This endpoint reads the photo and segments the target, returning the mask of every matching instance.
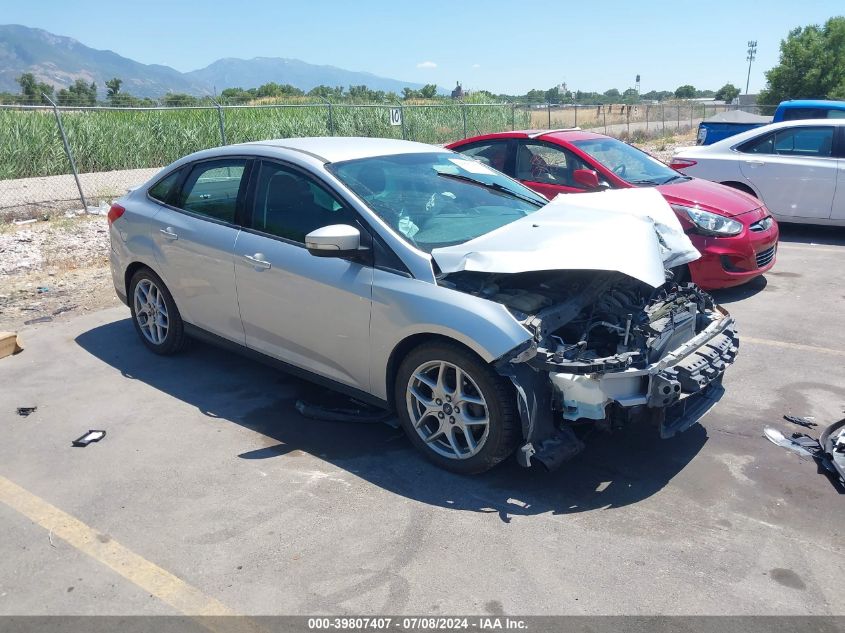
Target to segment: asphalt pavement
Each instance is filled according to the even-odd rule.
[[[845,416],[845,231],[785,229],[776,266],[764,279],[715,295],[738,319],[742,341],[738,360],[726,375],[724,400],[698,425],[672,440],[660,440],[652,428],[635,426],[616,434],[591,436],[586,451],[554,473],[522,469],[512,460],[481,476],[461,477],[434,468],[416,454],[401,432],[386,425],[319,422],[301,417],[293,406],[300,395],[319,400],[322,392],[254,361],[199,343],[179,357],[158,358],[139,344],[124,307],[24,329],[25,352],[0,360],[0,535],[0,614],[494,614],[845,614],[844,495],[814,464],[766,441],[761,434],[767,424],[788,432],[799,429],[781,419],[783,414],[813,416],[824,426]],[[106,438],[83,449],[70,442],[90,429],[106,429]],[[20,406],[38,406],[27,418],[15,413]]]

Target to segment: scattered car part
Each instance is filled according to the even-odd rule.
[[[818,425],[812,417],[807,417],[788,415],[784,415],[783,417],[785,420],[806,428],[810,428],[814,427]]]
[[[33,413],[37,410],[37,406],[30,407],[18,407],[16,411],[18,415],[26,417]]]
[[[3,358],[7,356],[17,354],[24,350],[16,332],[0,332],[0,358]]]
[[[106,436],[106,430],[89,430],[89,431],[72,442],[72,446],[77,447],[86,447],[89,443],[98,442]]]
[[[798,432],[793,433],[790,438],[785,437],[782,432],[771,427],[765,427],[763,435],[771,442],[805,457],[813,458],[826,472],[836,477],[841,485],[845,485],[845,417],[843,419],[825,428],[818,439],[813,438],[806,434]]]
[[[24,322],[25,325],[29,325],[50,322],[53,320],[51,316],[40,317],[31,319]]]

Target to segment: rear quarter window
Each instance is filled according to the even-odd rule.
[[[176,170],[154,184],[148,191],[148,195],[154,199],[165,204],[169,204],[173,197],[175,186],[178,182],[183,170]]]

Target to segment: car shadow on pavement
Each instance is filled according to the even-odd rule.
[[[765,276],[761,275],[741,285],[728,288],[718,289],[708,291],[713,297],[718,304],[728,304],[743,300],[755,295],[765,290],[768,282]]]
[[[158,357],[141,345],[128,318],[83,332],[75,340],[85,351],[120,371],[126,378],[137,380],[193,406],[207,416],[241,425],[261,434],[264,447],[234,448],[243,460],[284,459],[307,452],[327,462],[327,470],[341,469],[402,497],[445,508],[496,514],[507,523],[512,517],[545,513],[564,514],[627,506],[656,494],[696,456],[708,439],[704,428],[698,425],[670,440],[660,440],[656,428],[636,424],[610,435],[595,433],[586,439],[587,450],[551,474],[538,466],[524,470],[511,458],[483,475],[460,477],[431,465],[413,449],[401,430],[382,423],[328,422],[303,418],[295,408],[296,399],[304,397],[315,403],[338,396],[240,355],[198,342],[176,357]]]
[[[845,246],[845,227],[824,226],[795,224],[779,223],[779,241],[783,243],[791,243]]]

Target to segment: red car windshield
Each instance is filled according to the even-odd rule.
[[[610,138],[597,138],[575,141],[571,143],[600,163],[619,177],[631,184],[645,186],[661,185],[672,181],[689,179],[649,155],[634,147],[616,139]]]

